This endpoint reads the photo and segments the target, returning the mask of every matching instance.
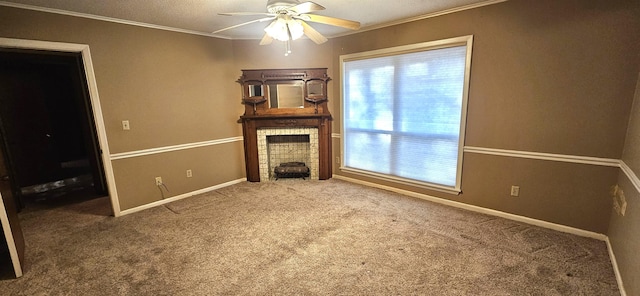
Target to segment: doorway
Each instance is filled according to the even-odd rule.
[[[43,51],[22,49],[0,49],[0,132],[3,136],[2,147],[7,157],[7,164],[14,187],[13,191],[16,205],[21,209],[28,205],[45,205],[62,204],[107,195],[106,182],[86,80],[83,73],[82,57],[80,53],[70,52]]]
[[[88,125],[82,124],[83,142],[87,147],[93,147],[94,151],[86,150],[86,158],[58,162],[59,166],[68,169],[79,171],[84,171],[86,176],[86,163],[89,162],[93,190],[107,192],[111,209],[103,214],[108,215],[110,211],[116,218],[121,215],[107,140],[106,131],[103,117],[90,53],[88,45],[67,43],[41,41],[5,38],[0,38],[0,51],[19,52],[23,50],[31,54],[40,54],[62,56],[63,60],[73,59],[77,75],[71,80],[78,79],[81,84],[80,90],[83,103],[75,107],[85,108],[81,117],[86,115],[83,120],[88,120]],[[23,266],[24,242],[13,196],[14,192],[22,193],[22,189],[12,178],[15,171],[2,170],[0,181],[2,191],[0,207],[0,220],[3,232],[3,242],[0,246],[0,253],[3,253],[5,244],[9,250],[10,259],[14,268],[14,274],[19,277],[22,273]],[[9,160],[13,158],[4,155],[0,155],[4,161],[0,163],[2,168],[8,166],[15,170]],[[63,178],[63,184],[81,182],[82,178],[75,179],[71,178]],[[7,149],[8,141],[1,140],[0,145],[0,153]],[[61,183],[49,182],[49,186],[57,186]],[[87,125],[91,136],[85,137]],[[14,116],[18,113],[14,114],[9,112],[9,117]],[[80,154],[78,154],[62,154],[76,156]],[[102,177],[94,177],[101,173]],[[56,176],[66,176],[64,173]],[[77,92],[79,88],[72,88]],[[91,162],[98,164],[94,166]],[[3,186],[8,184],[12,186]]]

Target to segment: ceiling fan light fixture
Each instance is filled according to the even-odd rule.
[[[289,30],[291,34],[292,40],[294,40],[298,39],[304,35],[304,28],[299,20],[295,20],[293,19],[286,22]]]
[[[218,30],[212,33],[216,33],[261,21],[274,20],[264,29],[265,33],[260,42],[260,45],[264,45],[271,44],[274,39],[285,42],[285,55],[291,54],[291,42],[305,35],[311,40],[317,44],[321,44],[329,40],[306,22],[311,22],[334,26],[342,27],[356,30],[360,28],[360,22],[314,14],[310,14],[316,11],[325,10],[325,7],[312,1],[300,0],[267,0],[267,9],[268,13],[260,12],[248,12],[220,13],[218,14],[231,16],[238,15],[267,15],[268,17],[243,23]]]
[[[303,36],[304,34],[304,29],[300,21],[293,19],[278,18],[263,30],[274,39],[282,41],[295,40]]]

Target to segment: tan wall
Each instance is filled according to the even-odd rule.
[[[618,183],[623,192],[627,203],[627,207],[624,216],[620,215],[615,212],[612,213],[608,235],[617,260],[620,272],[622,276],[627,295],[640,295],[640,256],[637,255],[640,248],[640,207],[640,193],[626,174],[620,173]],[[639,77],[635,95],[635,99],[631,111],[631,115],[622,161],[631,168],[636,179],[640,174],[640,77]]]
[[[223,40],[3,7],[0,11],[0,36],[90,44],[111,152],[115,153],[240,136],[240,127],[235,121],[242,112],[239,86],[235,81],[243,69],[307,67],[327,67],[333,80],[329,85],[330,109],[335,119],[333,132],[340,132],[338,55],[472,34],[474,45],[466,145],[482,147],[612,158],[620,158],[635,81],[638,41],[628,36],[638,36],[638,8],[634,1],[602,1],[597,4],[580,1],[510,1],[500,4],[334,39],[319,47],[307,39],[294,42],[292,55],[284,58],[282,42],[260,47],[257,40]],[[466,154],[462,195],[454,196],[408,187],[415,191],[598,232],[605,232],[608,226],[610,202],[608,186],[616,183],[617,171],[604,167]],[[158,193],[151,177],[161,172],[177,194],[243,177],[243,162],[228,148],[238,146],[238,142],[206,148],[212,151],[225,151],[212,156],[211,162],[232,167],[230,175],[215,173],[214,168],[204,167],[212,181],[191,185],[181,178],[185,170],[176,163],[193,161],[198,153],[174,152],[114,161],[117,184],[123,209],[155,201]],[[521,184],[522,196],[516,199],[503,197],[513,183]],[[120,121],[130,119],[132,130],[126,133],[120,129]],[[334,155],[339,156],[339,138],[334,138]]]
[[[294,42],[292,55],[283,57],[284,46],[279,42],[266,46],[257,45],[258,41],[230,41],[4,7],[0,10],[0,37],[79,43],[90,45],[111,153],[117,153],[235,137],[241,134],[237,118],[242,112],[239,85],[235,83],[242,69],[326,67],[333,80],[329,85],[329,105],[334,118],[334,132],[340,133],[339,55],[472,34],[474,43],[466,145],[493,148],[622,159],[638,175],[640,169],[640,105],[637,92],[630,123],[629,112],[638,75],[639,29],[640,9],[637,1],[534,1],[512,0],[500,4],[334,39],[320,46],[306,39]],[[368,179],[335,171],[346,176],[602,233],[606,233],[611,215],[610,237],[629,295],[640,294],[638,265],[640,194],[617,168],[466,153],[461,196],[456,196]],[[129,209],[165,198],[205,188],[243,177],[242,141],[112,161],[122,210]],[[625,190],[628,206],[625,217],[610,214],[611,202],[609,187],[617,183]],[[158,175],[162,176],[170,191],[162,194],[152,181]],[[521,185],[521,197],[508,196],[510,185]],[[121,120],[129,120],[133,130],[126,132],[121,130]],[[334,155],[339,156],[340,138],[334,138]],[[185,169],[193,169],[194,178],[186,178]]]
[[[469,100],[465,146],[620,159],[623,147],[626,128],[636,80],[640,45],[636,37],[640,32],[638,17],[640,10],[637,1],[526,1],[512,0],[498,4],[334,39],[333,67],[339,68],[339,55],[474,34]],[[465,153],[461,196],[456,196],[404,186],[394,186],[444,198],[606,234],[610,215],[611,201],[608,188],[615,184],[618,173],[617,168]],[[516,198],[508,196],[511,185],[521,185],[521,196]],[[336,170],[339,174],[354,178],[363,178]],[[334,96],[339,97],[339,88],[335,88]],[[371,182],[382,183],[372,179],[364,179]],[[339,110],[333,109],[336,118]]]
[[[472,34],[474,43],[466,144],[470,146],[622,159],[638,174],[640,170],[640,114],[637,94],[625,145],[625,135],[638,72],[640,46],[638,38],[640,9],[637,1],[537,1],[511,0],[504,3],[396,26],[333,39],[319,46],[306,39],[294,42],[292,55],[284,58],[282,42],[260,47],[257,40],[224,40],[4,7],[0,8],[0,37],[79,43],[90,45],[111,152],[116,153],[234,137],[241,135],[237,118],[242,112],[239,84],[235,83],[241,69],[327,67],[333,80],[329,85],[329,105],[334,118],[334,132],[340,133],[339,55]],[[335,171],[346,176],[593,231],[605,233],[609,222],[611,203],[608,186],[618,183],[626,193],[628,207],[626,217],[612,215],[609,233],[629,295],[640,294],[638,247],[640,196],[624,174],[619,174],[617,168],[466,153],[461,196],[456,196],[368,179]],[[113,164],[122,209],[128,209],[160,200],[163,196],[153,182],[154,176],[161,175],[170,190],[164,198],[212,186],[243,177],[242,141],[225,144],[117,160]],[[516,199],[507,195],[512,184],[521,185],[521,196]],[[119,126],[124,119],[131,121],[132,130],[124,133]],[[334,138],[334,156],[340,156],[340,138]],[[194,178],[185,178],[185,169],[193,169]]]
[[[244,175],[243,157],[243,148],[242,141],[224,144],[190,149],[122,160],[114,160],[113,165],[116,172],[116,181],[118,192],[133,192],[137,198],[120,198],[120,204],[123,209],[129,209],[155,202],[169,197],[187,193],[217,185],[237,179]],[[166,187],[161,190],[155,186],[154,180],[156,176],[162,176],[162,180]],[[187,178],[185,173],[188,169],[192,170],[193,177]]]
[[[258,40],[237,40],[233,41],[233,48],[237,72],[234,77],[236,79],[242,74],[241,70],[246,69],[275,69],[298,68],[327,68],[327,75],[334,80],[330,80],[327,86],[329,97],[328,105],[330,110],[332,109],[334,104],[337,100],[337,96],[331,96],[338,87],[335,78],[338,70],[332,67],[332,41],[318,45],[308,39],[300,39],[293,42],[291,46],[292,52],[289,56],[284,56],[284,43],[279,41],[274,41],[269,45],[260,46]],[[236,97],[240,103],[241,96],[240,88],[238,85]],[[338,114],[333,114],[334,119]]]
[[[640,174],[640,78],[637,85],[634,102],[632,106],[628,129],[622,159],[636,174]]]
[[[627,206],[625,216],[621,216],[613,212],[608,233],[610,241],[623,282],[627,295],[640,295],[640,256],[637,251],[640,250],[640,194],[634,187],[627,176],[621,174],[618,180],[618,184],[623,191],[627,202]]]
[[[233,51],[236,63],[235,67],[238,69],[265,69],[296,68],[322,68],[329,67],[332,58],[331,53],[332,48],[331,41],[318,45],[307,39],[300,39],[292,42],[291,47],[292,53],[287,56],[284,55],[284,42],[274,41],[268,45],[259,46],[259,40],[233,40]],[[239,71],[236,78],[243,74]]]
[[[236,121],[243,109],[239,102],[236,79],[238,71],[234,67],[232,41],[59,15],[4,7],[0,7],[0,37],[89,44],[107,133],[110,153],[117,153],[223,139],[241,136],[241,130]],[[232,143],[116,160],[113,164],[119,201],[122,211],[158,200],[162,197],[154,181],[155,176],[161,176],[171,191],[164,198],[243,178],[242,141]],[[131,131],[122,131],[121,120],[130,120]],[[186,169],[193,169],[193,178],[184,178]]]

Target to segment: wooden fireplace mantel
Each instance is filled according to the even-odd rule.
[[[330,114],[311,114],[307,115],[260,116],[241,116],[240,122],[243,124],[243,130],[247,181],[259,182],[260,180],[257,139],[257,129],[262,128],[310,127],[318,128],[318,147],[319,159],[318,176],[320,180],[330,179],[332,177],[331,148],[331,121],[332,119]]]
[[[330,179],[332,175],[331,123],[332,117],[327,108],[326,84],[330,79],[326,74],[326,68],[313,68],[311,69],[283,69],[243,70],[243,74],[238,81],[243,86],[243,102],[246,106],[245,112],[238,121],[243,127],[245,158],[247,180],[253,182],[260,182],[260,177],[257,136],[257,130],[261,128],[287,128],[310,127],[318,129],[318,153],[319,157],[318,176],[320,180]],[[271,96],[279,95],[271,91],[276,85],[295,85],[300,87],[302,99],[300,105],[294,108],[287,108],[270,106],[274,100]]]

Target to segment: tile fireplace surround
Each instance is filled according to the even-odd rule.
[[[318,128],[294,128],[266,128],[257,130],[258,153],[260,177],[260,180],[274,180],[274,170],[280,163],[289,162],[304,162],[310,170],[310,179],[315,180],[319,180],[318,173],[319,156],[318,141]],[[279,141],[271,141],[272,137]],[[286,139],[291,137],[291,141]]]
[[[290,161],[304,161],[311,171],[311,179],[325,180],[332,178],[331,149],[331,116],[326,114],[298,114],[296,115],[279,115],[275,116],[255,115],[245,115],[240,117],[243,127],[247,180],[252,182],[269,181],[273,173],[273,167],[280,163],[270,163],[266,153],[268,149],[267,136],[280,134],[287,135],[309,135],[309,161],[294,158]]]

